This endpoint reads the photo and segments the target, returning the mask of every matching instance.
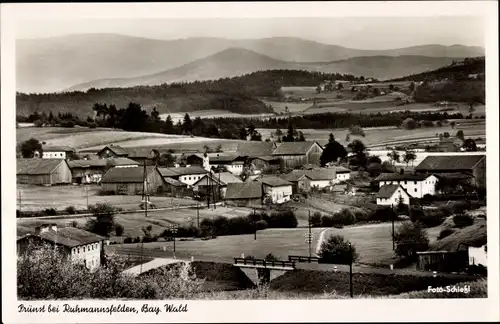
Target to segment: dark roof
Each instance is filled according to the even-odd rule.
[[[165,182],[173,186],[180,187],[187,187],[187,184],[181,182],[175,179],[168,177],[164,177]]]
[[[414,170],[421,171],[426,171],[430,172],[434,171],[457,170],[472,170],[473,166],[477,164],[481,160],[487,157],[484,155],[453,155],[449,156],[444,155],[440,156],[427,156]]]
[[[70,248],[102,241],[107,239],[102,236],[74,227],[64,227],[62,228],[58,228],[57,231],[49,230],[36,235],[34,231],[27,236],[32,236],[39,237],[45,240],[61,245],[65,246]]]
[[[174,172],[178,175],[200,174],[206,174],[208,171],[199,166],[192,166],[188,167],[183,167],[169,168],[170,170]]]
[[[450,173],[441,173],[434,175],[438,178],[444,179],[442,178],[451,179],[469,179],[473,177],[470,175],[459,172],[452,172]]]
[[[383,173],[378,176],[378,177],[373,180],[376,181],[407,181],[405,180],[414,181],[421,181],[426,179],[429,175],[422,174],[404,173],[406,174],[392,173]]]
[[[395,191],[399,188],[401,188],[402,191],[406,192],[400,185],[396,185],[392,184],[390,185],[383,185],[380,189],[377,196],[379,198],[391,198]]]
[[[104,174],[102,178],[101,183],[140,183],[144,181],[144,169],[141,165],[137,167],[130,167],[126,168],[114,167],[110,169]],[[146,173],[148,174],[156,168],[153,166],[147,166],[146,169]]]
[[[350,173],[351,171],[350,169],[340,166],[335,166],[336,173]]]
[[[52,159],[30,158],[25,159],[17,159],[17,169],[16,174],[21,175],[36,175],[49,174],[53,172],[61,163],[66,163],[64,159]]]
[[[174,171],[173,172],[173,168],[159,167],[158,166],[158,171],[159,171],[162,177],[177,177],[181,175]]]
[[[221,154],[219,153],[214,155],[210,154],[208,155],[210,163],[229,163],[234,161],[238,159],[239,157],[239,155],[235,154]]]
[[[299,180],[302,176],[306,176],[312,180],[332,180],[335,178],[335,174],[336,170],[333,168],[320,168],[322,169],[304,170],[293,170],[287,174],[282,177],[284,179],[288,181],[295,182]]]
[[[252,182],[236,183],[229,183],[226,190],[225,199],[249,199],[262,198],[262,184],[257,181],[250,181]]]
[[[68,161],[68,165],[72,168],[80,168],[101,167],[107,167],[108,163],[112,166],[120,166],[135,165],[139,165],[139,163],[133,160],[123,157],[116,157],[118,158],[110,159],[87,160],[76,160]]]
[[[209,176],[211,176],[211,177],[214,182],[224,186],[228,184],[229,183],[242,183],[243,181],[239,178],[229,172],[221,172],[219,173],[214,173],[210,175],[208,174],[205,175],[196,182],[195,184],[202,184],[203,181],[208,182],[208,180],[204,180]]]
[[[263,176],[255,180],[265,184],[273,187],[284,186],[290,186],[291,184],[290,182],[278,177],[274,176]]]
[[[252,157],[252,160],[259,159],[267,162],[274,161],[279,161],[279,158],[275,156],[267,155],[263,156],[258,156]]]
[[[275,147],[275,143],[273,142],[251,141],[243,143],[238,145],[236,152],[238,155],[245,156],[254,157],[267,156],[271,155]]]
[[[108,149],[116,154],[116,155],[121,156],[126,156],[128,155],[128,151],[120,146],[114,145],[108,145],[110,146],[106,146],[98,152],[102,152],[107,149]]]
[[[43,146],[42,149],[42,151],[47,152],[75,152],[75,149],[67,146]]]
[[[280,144],[272,153],[272,155],[302,155],[307,154],[308,150],[315,144],[320,145],[316,142],[307,141],[305,142],[285,142]]]

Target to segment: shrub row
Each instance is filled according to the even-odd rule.
[[[316,211],[311,217],[311,227],[331,227],[351,225],[361,222],[381,222],[390,221],[397,218],[397,214],[389,207],[381,206],[372,211],[359,208],[345,208],[337,212],[330,216],[328,215],[323,215]]]
[[[415,222],[417,221],[421,223],[426,227],[433,227],[442,224],[446,217],[457,214],[463,214],[464,211],[469,210],[480,208],[480,204],[478,202],[462,201],[456,201],[445,205],[440,206],[435,209],[430,209],[424,210],[415,208],[415,209],[412,208],[411,216],[411,220]],[[458,220],[460,222],[464,217]]]
[[[26,217],[34,217],[49,216],[53,216],[71,214],[82,214],[90,212],[86,210],[78,210],[73,206],[69,206],[62,210],[57,210],[53,208],[46,208],[42,210],[32,211],[22,211],[16,210],[16,216],[17,218]]]

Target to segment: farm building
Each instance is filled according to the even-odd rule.
[[[280,160],[278,157],[270,156],[261,156],[259,157],[249,158],[249,162],[250,168],[254,173],[265,173],[269,172],[272,173],[278,171],[280,168]]]
[[[408,174],[382,173],[373,181],[378,182],[380,188],[385,185],[401,185],[406,191],[410,195],[415,198],[422,198],[426,195],[436,195],[436,186],[439,180],[435,175],[431,174]]]
[[[262,204],[263,192],[262,183],[255,181],[249,181],[251,182],[237,183],[228,183],[226,193],[224,200],[227,205],[245,207],[260,207]]]
[[[409,205],[410,199],[410,195],[406,191],[401,185],[391,184],[389,185],[383,185],[380,189],[377,196],[376,201],[377,205],[391,206],[395,206],[399,204],[401,198],[404,205]]]
[[[318,168],[311,170],[293,170],[281,178],[292,183],[293,193],[304,192],[310,191],[312,187],[324,188],[328,186],[333,182],[336,182],[336,170],[332,168]]]
[[[278,157],[280,159],[280,163],[281,169],[285,169],[289,168],[293,169],[301,166],[307,164],[319,164],[320,157],[322,153],[323,149],[317,142],[288,142],[282,143],[272,152],[272,156]]]
[[[219,168],[226,169],[230,172],[236,175],[240,175],[243,171],[243,169],[245,162],[245,158],[235,154],[225,154],[218,153],[214,154],[208,154],[210,168]]]
[[[339,181],[345,181],[350,179],[350,176],[351,170],[347,168],[340,166],[335,166],[336,179]]]
[[[20,255],[25,253],[29,244],[41,244],[46,243],[61,248],[62,252],[73,262],[83,262],[87,268],[94,269],[100,266],[104,251],[104,246],[106,238],[96,234],[74,227],[68,227],[58,228],[56,224],[45,224],[36,228],[34,231],[17,237],[17,253]]]
[[[163,190],[162,188],[163,193],[167,195],[167,196],[182,197],[192,196],[192,190],[190,190],[186,184],[181,182],[180,181],[173,178],[168,177],[164,177],[165,184],[163,186]]]
[[[71,159],[75,157],[76,153],[75,149],[67,146],[43,146],[42,149],[42,158],[45,159]]]
[[[201,179],[208,172],[201,167],[197,166],[191,166],[189,167],[162,168],[158,168],[158,170],[163,177],[169,177],[179,181],[189,186],[190,187],[197,181]]]
[[[31,159],[17,159],[17,167],[16,174],[17,182],[21,184],[47,185],[68,184],[72,182],[72,173],[66,160],[62,159],[47,159],[33,158]]]
[[[114,167],[108,170],[103,176],[101,182],[103,192],[104,191],[113,192],[120,195],[131,195],[142,194],[144,189],[144,169],[146,169],[146,184],[147,182],[146,193],[153,194],[158,192],[159,188],[164,188],[165,183],[164,179],[156,167],[150,166],[145,168],[141,167],[129,167],[125,168],[119,167]]]
[[[72,174],[72,182],[79,184],[96,183],[100,183],[103,174],[109,169],[113,167],[135,167],[139,165],[138,162],[131,160],[127,158],[110,158],[112,159],[105,160],[101,159],[97,160],[78,160],[68,161],[68,164],[71,170]]]
[[[112,145],[106,146],[96,154],[100,157],[98,158],[104,159],[122,157],[128,157],[128,151],[120,146],[115,145],[111,144]]]
[[[486,155],[467,155],[441,155],[427,156],[415,169],[415,173],[426,174],[433,174],[439,177],[439,175],[462,173],[467,175],[472,176],[471,184],[477,188],[484,189],[486,188]]]
[[[225,197],[228,183],[242,183],[243,181],[231,173],[229,172],[222,172],[220,173],[212,173],[203,175],[201,179],[197,181],[193,184],[193,191],[197,192],[205,196],[209,193],[213,197],[214,193],[220,192],[220,197],[215,196],[216,200],[220,200],[221,197]]]
[[[277,146],[275,142],[255,141],[250,141],[238,145],[236,152],[237,156],[243,156],[249,158],[254,158],[264,156],[271,156],[273,151],[275,150]]]
[[[284,179],[274,176],[263,176],[254,181],[262,183],[263,193],[268,196],[273,204],[281,204],[291,199],[292,191],[292,184]]]
[[[335,182],[336,178],[336,174],[335,169],[317,169],[313,170],[308,170],[298,179],[297,184],[297,188],[298,192],[310,192],[314,188],[321,189],[329,187]]]

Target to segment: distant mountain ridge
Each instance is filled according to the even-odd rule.
[[[316,72],[350,74],[358,76],[374,77],[385,79],[427,71],[452,63],[453,58],[438,58],[418,56],[383,56],[361,57],[332,62],[321,63],[287,62],[274,59],[249,50],[238,48],[231,48],[205,58],[187,64],[180,67],[145,76],[135,78],[107,79],[97,80],[73,86],[65,91],[85,91],[91,88],[120,88],[138,86],[151,86],[165,83],[213,80],[242,75],[258,71],[273,70],[300,70]]]
[[[203,37],[173,40],[161,40],[111,34],[81,34],[42,39],[18,40],[16,44],[16,58],[17,90],[21,92],[49,92],[60,91],[74,85],[87,83],[93,80],[139,78],[183,67],[189,64],[227,50],[236,48],[248,50],[268,58],[259,60],[265,66],[270,64],[269,58],[283,63],[274,62],[275,65],[302,63],[311,63],[315,66],[322,62],[332,62],[352,59],[356,57],[414,55],[438,58],[460,58],[484,55],[484,48],[456,45],[452,46],[432,45],[415,46],[406,48],[385,50],[366,50],[352,49],[336,45],[323,44],[318,42],[288,37],[241,40]],[[408,74],[404,72],[390,77],[404,76]],[[423,72],[419,70],[411,73]]]

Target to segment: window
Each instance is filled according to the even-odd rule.
[[[417,192],[417,188],[416,189],[415,187],[414,192]]]
[[[80,248],[78,248],[78,253],[80,253]]]
[[[404,181],[405,186],[407,183],[407,181]]]
[[[417,184],[417,181],[414,181],[414,184]]]
[[[85,247],[83,247],[83,251],[85,254]]]

